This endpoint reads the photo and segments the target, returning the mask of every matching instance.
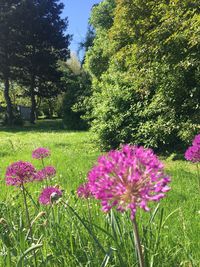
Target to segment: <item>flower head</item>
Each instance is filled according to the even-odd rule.
[[[46,205],[51,204],[59,199],[62,195],[62,190],[61,190],[57,187],[48,187],[44,188],[39,197],[39,202],[44,205]]]
[[[38,171],[36,176],[36,180],[41,181],[45,179],[49,179],[55,177],[56,173],[56,169],[52,166],[47,166],[45,167],[41,170]]]
[[[200,134],[199,134],[197,135],[196,135],[192,143],[192,146],[191,146],[186,150],[185,155],[186,160],[188,160],[194,163],[196,163],[200,162]]]
[[[35,149],[32,153],[32,157],[36,159],[42,159],[50,156],[51,155],[50,150],[46,149],[48,148],[43,148],[42,147]]]
[[[101,200],[102,207],[103,211],[108,212],[112,207],[116,207],[118,211],[124,212],[129,208],[131,212],[131,217],[133,220],[138,206],[148,212],[149,209],[147,205],[149,201],[158,201],[165,196],[165,193],[171,189],[166,185],[170,182],[170,178],[164,174],[164,167],[152,150],[130,145],[125,145],[119,150],[115,150],[111,151],[105,155],[99,157],[97,165],[92,168],[88,175],[88,182],[87,186],[89,189],[91,195],[95,198]]]
[[[194,147],[195,146],[200,146],[200,134],[199,134],[197,135],[196,135],[192,143]]]
[[[36,170],[34,166],[31,163],[22,161],[12,163],[10,166],[9,165],[6,171],[6,184],[8,185],[19,186],[23,184],[28,182],[32,182],[36,177]]]
[[[92,195],[91,194],[89,187],[89,184],[87,183],[80,185],[77,190],[77,193],[78,197],[83,198],[88,198]]]

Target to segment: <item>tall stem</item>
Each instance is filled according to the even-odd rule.
[[[31,224],[29,212],[27,202],[26,194],[24,185],[22,183],[21,187],[24,200],[25,209],[26,213],[27,220],[30,233],[32,243],[34,243],[33,235],[32,226]],[[35,251],[32,253],[34,254],[35,266],[36,267],[37,267],[37,260]]]
[[[46,174],[45,181],[47,188],[48,186],[48,178],[45,170],[45,176]],[[42,163],[43,169],[45,169],[44,159],[43,158],[41,159]]]
[[[34,200],[31,195],[25,187],[24,186],[24,190],[25,192],[31,200],[36,208],[39,209],[39,206],[38,205]]]
[[[42,167],[44,168],[45,167],[44,160],[43,158],[41,159],[42,163]]]
[[[87,200],[88,214],[89,221],[91,224],[92,227],[92,218],[90,206],[90,202],[88,198]]]
[[[199,190],[200,188],[200,177],[199,166],[197,162],[197,175],[199,186]]]
[[[138,229],[136,219],[134,219],[133,222],[133,228],[135,243],[137,251],[138,258],[139,262],[139,266],[141,267],[145,267],[144,263],[144,259],[141,245],[140,240]]]

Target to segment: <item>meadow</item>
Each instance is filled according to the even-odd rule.
[[[85,200],[77,198],[76,189],[85,179],[89,170],[95,163],[99,155],[103,153],[96,144],[92,134],[88,132],[70,132],[63,129],[60,121],[39,122],[35,125],[17,129],[1,128],[0,133],[0,243],[0,266],[11,267],[15,266],[22,267],[34,266],[33,249],[37,257],[37,266],[51,267],[68,266],[72,267],[81,266],[95,267],[99,266],[132,267],[137,266],[132,226],[129,213],[120,213],[113,211],[107,214],[103,213],[99,203],[94,199]],[[195,166],[183,159],[175,161],[172,156],[167,158],[162,158],[166,167],[166,171],[171,177],[171,191],[167,193],[167,197],[158,204],[152,203],[150,212],[137,211],[137,219],[144,249],[146,266],[153,267],[200,266],[200,245],[199,240],[200,218],[200,204],[198,183]],[[26,218],[20,189],[9,186],[6,186],[4,177],[6,168],[10,163],[20,160],[32,162],[38,169],[42,167],[39,161],[32,159],[31,152],[38,147],[48,147],[51,151],[51,157],[45,160],[45,164],[56,166],[57,176],[50,182],[52,185],[59,184],[64,191],[63,199],[69,203],[70,207],[60,202],[52,207],[39,205],[37,199],[44,184],[39,182],[25,185],[32,197],[27,200],[30,208],[34,239],[34,248],[32,248],[26,223]]]

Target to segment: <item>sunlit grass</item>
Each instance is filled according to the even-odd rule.
[[[19,190],[12,187],[5,187],[4,176],[6,167],[12,162],[19,160],[31,161],[37,168],[41,168],[40,162],[31,158],[31,151],[40,146],[49,148],[53,154],[45,163],[55,165],[57,172],[57,178],[50,183],[60,185],[65,191],[65,198],[73,209],[78,213],[80,219],[68,207],[64,207],[61,203],[53,208],[53,212],[49,207],[35,207],[29,199],[32,220],[36,217],[39,212],[45,211],[46,215],[37,219],[33,226],[35,243],[43,245],[37,249],[38,266],[107,266],[136,266],[136,260],[134,255],[133,234],[129,214],[118,214],[114,212],[109,215],[103,214],[100,209],[100,205],[94,200],[89,201],[77,199],[76,194],[77,186],[84,181],[88,171],[95,162],[100,152],[93,139],[91,134],[87,132],[67,132],[62,129],[59,121],[53,123],[49,121],[35,126],[16,130],[4,129],[0,130],[0,167],[1,175],[0,186],[1,190],[0,199],[0,218],[4,218],[7,223],[0,223],[0,266],[17,266],[33,266],[32,253],[23,254],[31,245],[26,239],[26,221],[24,217],[24,209]],[[200,203],[198,186],[195,167],[184,161],[165,160],[166,169],[172,178],[171,189],[167,198],[161,201],[154,219],[148,222],[157,204],[153,205],[151,214],[142,211],[137,214],[143,244],[147,247],[146,254],[149,260],[147,266],[163,267],[180,266],[199,266],[200,253],[199,240]],[[36,202],[43,184],[39,183],[27,186]]]

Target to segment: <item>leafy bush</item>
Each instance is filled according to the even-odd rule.
[[[199,30],[198,1],[180,1],[165,3],[161,0],[157,1],[144,1],[140,2],[133,0],[128,2],[117,1],[115,6],[112,0],[107,0],[95,7],[91,16],[91,22],[97,32],[92,46],[86,55],[85,67],[92,77],[93,94],[90,103],[92,112],[90,116],[92,128],[97,135],[102,146],[107,149],[118,146],[122,143],[135,143],[158,149],[167,150],[179,146],[184,146],[189,138],[199,131],[200,111],[199,101],[200,97],[199,40]],[[110,23],[103,23],[104,14],[111,17],[105,19]]]

